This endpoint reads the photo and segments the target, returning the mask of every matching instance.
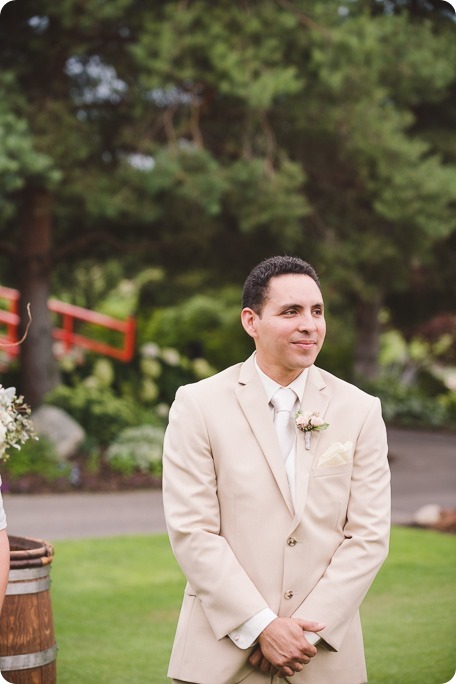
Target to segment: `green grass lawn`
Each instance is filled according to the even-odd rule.
[[[58,684],[124,684],[128,682],[143,684],[163,684],[167,682],[166,669],[184,582],[181,574],[172,556],[167,538],[161,535],[60,542],[56,543],[52,574],[52,601],[58,647]],[[397,528],[393,530],[391,553],[363,605],[363,618],[370,684],[443,684],[453,677],[456,665],[455,647],[456,635],[454,568],[456,552],[456,538],[432,532]]]
[[[393,530],[389,556],[363,604],[362,611],[366,652],[370,684],[442,684],[452,680],[456,669],[456,562],[456,537],[435,532],[413,529],[397,528]]]
[[[172,556],[167,538],[161,535],[120,537],[98,540],[86,540],[56,543],[52,574],[52,599],[56,638],[58,645],[58,680],[59,684],[155,684],[170,683],[165,674],[184,584],[181,573]]]

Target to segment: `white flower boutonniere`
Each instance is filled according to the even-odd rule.
[[[38,439],[35,435],[32,424],[28,417],[31,411],[28,405],[24,403],[22,396],[17,397],[15,387],[5,388],[0,384],[0,459],[5,461],[9,458],[8,449],[12,447],[18,449],[31,437]]]
[[[319,416],[319,412],[308,412],[298,411],[295,416],[295,422],[297,429],[304,432],[305,442],[305,448],[310,450],[311,434],[312,431],[321,431],[326,429],[329,427],[329,423],[324,422]]]

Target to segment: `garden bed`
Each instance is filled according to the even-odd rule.
[[[89,464],[86,457],[79,457],[71,460],[68,467],[61,475],[51,479],[37,473],[30,473],[17,476],[9,473],[6,466],[1,474],[3,482],[2,491],[12,493],[25,494],[60,493],[73,491],[94,492],[123,491],[135,489],[161,488],[161,477],[150,473],[138,471],[127,474],[114,469],[103,459],[95,467]]]

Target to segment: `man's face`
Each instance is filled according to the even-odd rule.
[[[261,314],[259,315],[249,308],[243,309],[241,316],[243,325],[248,334],[254,338],[257,352],[257,362],[264,372],[281,384],[287,385],[300,374],[303,369],[313,364],[322,346],[325,337],[326,327],[322,295],[319,288],[313,279],[307,275],[291,274],[271,278]]]

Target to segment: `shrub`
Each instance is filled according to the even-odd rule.
[[[386,422],[401,424],[405,426],[430,427],[443,427],[448,428],[455,427],[454,415],[452,415],[450,393],[443,394],[436,397],[430,397],[426,395],[418,387],[400,382],[396,376],[386,375],[364,387],[370,393],[379,396],[382,402],[383,415]]]
[[[217,370],[246,358],[253,349],[252,342],[241,326],[240,319],[240,290],[236,288],[225,288],[213,293],[193,295],[174,306],[154,310],[151,316],[146,320],[140,321],[138,326],[140,345],[153,341],[162,347],[172,347],[182,355],[190,359],[203,358]]]
[[[127,475],[131,474],[135,471],[148,472],[155,474],[160,474],[162,469],[162,454],[164,431],[162,427],[145,425],[124,429],[106,451],[107,460],[113,468]]]
[[[70,467],[60,462],[57,455],[55,448],[51,441],[45,437],[40,437],[39,440],[31,439],[23,445],[20,450],[14,450],[7,462],[4,465],[5,473],[14,478],[18,478],[25,475],[35,474],[43,477],[51,481],[56,479],[66,472],[69,473]]]
[[[154,342],[143,345],[140,351],[140,377],[136,385],[136,392],[143,404],[153,404],[157,410],[159,404],[171,405],[174,399],[176,391],[180,385],[191,383],[216,372],[205,359],[199,358],[192,360],[182,355],[174,348],[167,347],[161,348]],[[149,423],[150,419],[143,422]]]
[[[439,398],[439,402],[445,410],[447,418],[447,426],[452,428],[456,428],[456,391],[451,391],[444,395]]]
[[[92,440],[99,444],[104,445],[110,444],[124,428],[132,426],[138,423],[137,411],[134,402],[115,396],[111,389],[105,386],[93,384],[82,383],[74,387],[61,386],[52,391],[46,398],[46,403],[60,407],[73,417],[85,430]]]

